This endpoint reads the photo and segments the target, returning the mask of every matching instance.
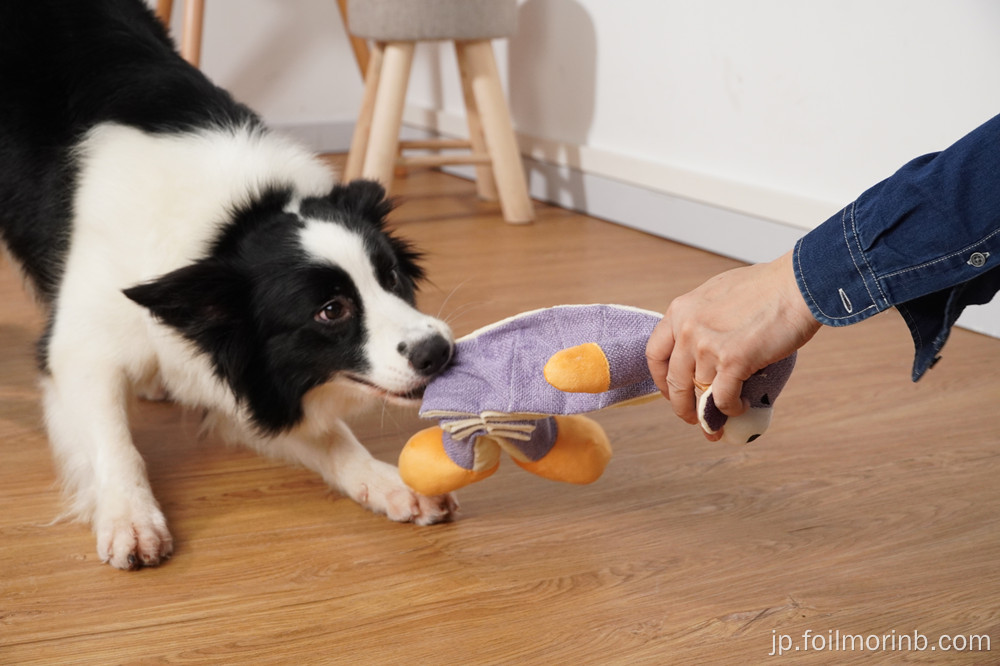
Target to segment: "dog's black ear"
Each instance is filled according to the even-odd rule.
[[[302,416],[301,398],[303,393],[319,382],[305,382],[301,390],[290,390],[280,383],[289,377],[287,372],[275,375],[268,371],[268,365],[253,317],[250,278],[219,259],[207,259],[176,270],[157,279],[124,290],[123,294],[136,303],[146,308],[160,321],[178,331],[210,359],[217,376],[228,383],[237,398],[249,406],[252,421],[264,432],[278,432],[298,422]]]
[[[397,237],[387,228],[386,219],[395,207],[393,201],[387,197],[386,190],[379,182],[371,180],[359,179],[335,186],[328,198],[334,206],[351,217],[375,224],[376,228],[385,235],[399,261],[400,267],[407,276],[415,283],[421,281],[425,276],[420,264],[423,255],[408,242]]]
[[[175,329],[207,351],[217,349],[219,344],[238,332],[249,310],[249,295],[245,280],[234,270],[217,261],[205,260],[178,269],[152,281],[123,290],[124,295],[136,303],[148,309],[156,318]]]
[[[336,207],[349,215],[376,222],[381,225],[392,210],[393,205],[382,185],[375,180],[358,179],[347,183],[335,185],[328,197],[331,203]]]

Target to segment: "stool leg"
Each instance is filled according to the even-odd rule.
[[[399,136],[414,48],[414,42],[387,42],[384,47],[383,60],[380,79],[375,97],[371,128],[361,176],[379,181],[388,191],[392,185],[393,171],[398,152]]]
[[[364,79],[364,88],[361,107],[354,130],[347,160],[343,174],[344,182],[357,179],[361,177],[371,129],[376,96],[380,81],[384,50],[384,44],[378,41],[369,53],[368,69]]]
[[[173,4],[173,0],[158,0],[156,10],[156,14],[163,24],[169,29],[171,21]]]
[[[348,0],[338,0],[338,7],[345,32],[347,32],[353,53],[361,74],[364,78],[369,67],[370,52],[367,40],[356,36],[350,33],[348,29],[349,22],[348,15]]]
[[[204,0],[185,0],[183,23],[182,41],[180,51],[183,58],[198,68],[200,64],[204,10]]]
[[[523,223],[532,221],[534,217],[533,207],[529,197],[520,154],[517,145],[490,42],[484,41],[456,42],[456,48],[460,59],[468,70],[487,145],[492,161],[503,217],[508,223]]]
[[[478,154],[488,154],[478,107],[472,87],[472,77],[465,60],[461,55],[458,42],[456,44],[456,53],[459,67],[468,127],[469,137],[473,153]],[[497,200],[498,196],[492,167],[487,164],[477,164],[475,168],[476,174],[477,194],[482,200],[493,201]]]

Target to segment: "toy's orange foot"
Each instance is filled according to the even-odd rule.
[[[554,416],[557,426],[557,436],[551,450],[541,459],[533,462],[513,458],[519,466],[535,474],[551,480],[580,484],[587,484],[596,481],[602,474],[611,458],[612,452],[609,440],[600,425],[591,419],[581,415]]]
[[[493,474],[499,466],[499,448],[494,442],[481,438],[475,443],[475,463],[472,469],[466,469],[455,463],[448,455],[444,447],[444,431],[439,427],[435,426],[423,430],[413,435],[401,451],[398,464],[401,477],[408,486],[419,493],[430,496],[440,495],[456,490],[469,484],[486,478]]]

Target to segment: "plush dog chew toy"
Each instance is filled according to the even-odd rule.
[[[583,414],[608,407],[636,403],[660,395],[649,373],[645,355],[646,342],[662,314],[619,305],[565,305],[522,313],[476,331],[458,340],[452,364],[427,386],[419,414],[440,424],[420,431],[408,440],[399,457],[400,474],[409,487],[428,496],[449,492],[492,475],[499,466],[501,451],[506,451],[519,466],[548,479],[583,484],[599,479],[611,456],[610,442],[601,426]],[[710,388],[699,398],[699,418],[706,432],[716,432],[725,425],[724,441],[753,442],[769,425],[771,409],[794,366],[794,355],[761,370],[744,383],[742,395],[750,400],[750,408],[743,415],[729,419],[715,407]]]

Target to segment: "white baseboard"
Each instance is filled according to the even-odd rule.
[[[693,201],[633,184],[525,157],[524,164],[532,197],[595,217],[685,244],[750,263],[768,261],[781,255],[803,234],[804,230]],[[474,178],[474,168],[465,166],[446,167],[448,172],[470,179]]]
[[[628,155],[531,136],[518,134],[518,143],[523,156],[542,163],[564,166],[573,170],[626,183],[656,192],[661,192],[689,200],[806,230],[836,213],[840,207],[835,203],[817,200],[672,166]],[[411,126],[450,136],[468,136],[464,118],[436,110],[407,107],[403,121]]]
[[[768,261],[787,251],[808,229],[800,225],[803,219],[818,224],[837,211],[829,204],[713,178],[602,151],[519,136],[531,197],[602,219],[750,263]],[[346,152],[350,143],[352,122],[309,125],[279,125],[275,127],[320,152]],[[435,135],[466,136],[464,120],[428,110],[408,108],[404,118],[410,127],[405,128],[406,139]],[[1000,299],[995,299],[990,305],[969,307],[958,322],[963,328],[1000,338]],[[472,180],[473,167],[449,167],[447,171]]]

